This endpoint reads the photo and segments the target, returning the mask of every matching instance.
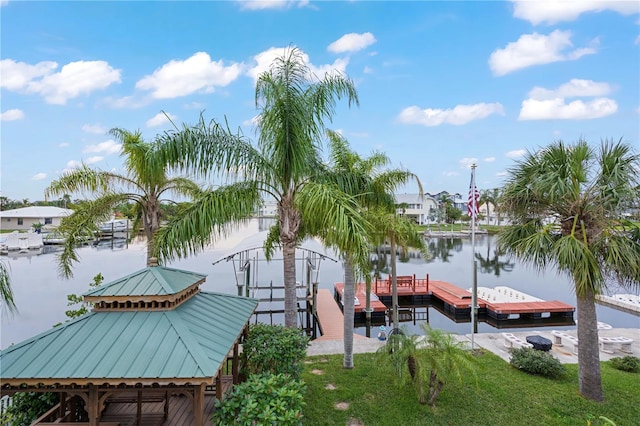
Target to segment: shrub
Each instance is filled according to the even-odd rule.
[[[304,406],[304,394],[306,387],[302,381],[292,379],[289,375],[264,373],[250,376],[246,382],[236,385],[223,401],[216,401],[216,409],[211,421],[216,425],[280,425],[285,426],[302,425],[302,410]]]
[[[617,357],[610,360],[612,366],[617,369],[628,372],[632,372],[636,373],[640,372],[640,358],[633,356],[625,356],[623,357]]]
[[[12,397],[12,403],[2,415],[1,421],[3,425],[8,423],[12,426],[26,426],[31,424],[32,422],[51,408],[58,402],[58,398],[55,393],[39,392],[17,392]]]
[[[302,370],[302,363],[306,356],[306,349],[308,345],[309,339],[299,328],[289,328],[279,325],[255,324],[250,326],[248,336],[243,345],[243,374],[247,377],[252,374],[267,372],[274,374],[282,373],[291,375],[295,379],[300,378]]]
[[[554,357],[551,353],[530,348],[516,348],[511,351],[511,355],[510,364],[513,366],[530,374],[543,376],[552,378],[556,378],[565,374],[565,368],[558,359]]]

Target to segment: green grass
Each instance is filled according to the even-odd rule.
[[[479,357],[478,386],[471,377],[465,377],[462,382],[452,382],[445,385],[433,408],[419,403],[413,386],[399,387],[392,373],[378,365],[375,354],[356,354],[354,359],[355,369],[348,370],[342,369],[342,355],[308,357],[303,374],[303,379],[308,387],[305,398],[304,425],[345,425],[355,420],[365,425],[466,425],[586,425],[590,419],[593,426],[606,424],[598,417],[603,416],[615,422],[618,426],[638,424],[640,401],[638,386],[640,375],[615,370],[606,362],[602,362],[602,377],[605,396],[605,403],[590,402],[578,394],[577,364],[567,365],[568,373],[563,379],[555,380],[529,375],[519,371],[494,354],[485,353]],[[349,408],[343,412],[334,407],[339,402],[349,402]],[[336,386],[335,390],[324,389],[328,385]],[[314,374],[311,370],[321,370],[323,374]]]

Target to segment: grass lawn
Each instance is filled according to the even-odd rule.
[[[640,424],[640,375],[617,370],[602,362],[602,377],[605,396],[605,403],[590,402],[578,395],[577,364],[566,365],[568,373],[563,379],[555,380],[529,375],[519,371],[494,354],[488,352],[478,357],[478,384],[470,377],[465,377],[462,382],[454,382],[446,384],[437,400],[434,408],[420,404],[412,386],[398,387],[393,373],[379,366],[375,354],[356,354],[354,358],[355,369],[349,370],[342,369],[342,355],[307,357],[303,378],[308,387],[305,398],[304,425],[391,425],[395,426],[426,425],[587,425],[590,420],[592,426],[608,424],[598,418],[603,416],[615,422],[619,426]],[[336,409],[337,403],[348,403],[348,409]]]

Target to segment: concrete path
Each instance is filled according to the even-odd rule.
[[[640,357],[640,328],[615,328],[608,330],[600,330],[599,335],[603,337],[626,337],[632,339],[631,354],[620,352],[618,348],[611,355],[600,350],[600,360],[605,361],[615,357],[630,355]],[[509,350],[504,344],[504,337],[499,333],[479,333],[474,335],[474,345],[489,350],[509,362]],[[307,351],[307,356],[334,354],[344,354],[343,340],[329,340],[319,341],[312,341]],[[375,338],[354,339],[354,353],[374,352],[386,343]],[[553,344],[551,353],[563,363],[578,363],[578,356],[573,353],[573,349],[571,345],[558,346]],[[510,332],[523,340],[528,336],[536,334],[554,341],[550,328],[537,331]],[[458,339],[471,347],[471,334],[466,335],[457,335]],[[562,330],[566,333],[575,336],[576,330]]]

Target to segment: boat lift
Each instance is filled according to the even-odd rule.
[[[263,243],[267,233],[263,231],[247,239],[241,243],[235,252],[213,262],[212,266],[224,262],[232,262],[238,295],[258,299],[260,304],[254,316],[257,323],[260,315],[268,315],[273,324],[273,314],[284,314],[284,283],[274,283],[272,279],[268,284],[260,281],[259,272],[262,264],[283,261],[281,251],[276,251],[275,256],[268,260],[264,254]],[[320,267],[324,260],[339,262],[327,253],[305,247],[304,243],[296,248],[296,284],[297,302],[300,324],[306,324],[305,329],[310,337],[316,337],[317,322],[315,311],[315,300],[318,288]]]

